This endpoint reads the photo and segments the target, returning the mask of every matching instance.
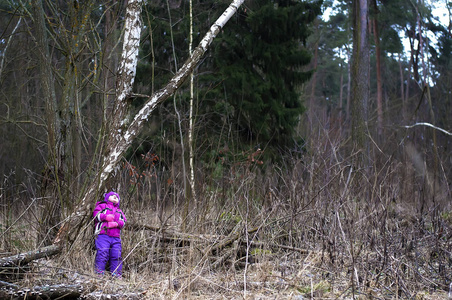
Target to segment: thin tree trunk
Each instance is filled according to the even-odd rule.
[[[423,31],[421,23],[421,18],[416,6],[417,19],[418,29],[418,33],[419,43],[418,48],[420,51],[422,67],[423,74],[422,81],[424,84],[425,86],[427,83],[427,68],[425,63],[424,54],[424,43],[422,33],[423,35]]]
[[[342,136],[342,132],[343,114],[343,70],[342,72],[343,67],[341,63],[341,67],[340,84],[340,88],[339,107],[339,120],[338,124],[339,128],[339,135],[340,137]]]
[[[194,132],[194,119],[193,115],[194,103],[194,75],[192,70],[190,77],[190,92],[189,115],[189,129],[188,134],[189,156],[189,163],[190,175],[189,182],[190,186],[191,194],[186,200],[183,216],[184,216],[183,229],[185,232],[185,228],[189,209],[190,200],[192,199],[196,208],[198,204],[196,197],[195,183],[194,164],[194,140],[193,136]],[[189,43],[189,52],[191,56],[193,52],[192,46],[193,42],[193,5],[192,0],[190,0],[189,7],[190,20]]]
[[[183,223],[182,225],[185,230],[185,228],[187,219],[189,199],[187,195],[188,192],[187,187],[186,166],[185,161],[185,145],[183,135],[182,126],[182,122],[180,114],[177,108],[176,94],[173,97],[173,104],[176,115],[178,120],[177,124],[180,137],[181,153],[180,157],[182,162],[182,175],[184,195],[184,199],[186,206],[186,214],[184,213]],[[172,22],[170,9],[169,0],[166,1],[168,15],[170,26],[170,33],[174,62],[175,74],[178,70],[176,51],[174,43],[174,40],[172,28],[173,26]]]
[[[43,176],[43,182],[40,193],[45,200],[44,205],[45,214],[40,215],[40,226],[38,236],[38,240],[45,245],[50,244],[55,235],[55,232],[48,234],[48,231],[59,223],[61,203],[56,202],[62,200],[61,187],[63,179],[61,168],[64,160],[61,150],[61,122],[55,89],[55,82],[52,68],[50,63],[51,59],[48,42],[47,31],[44,18],[45,14],[43,6],[42,0],[32,0],[33,17],[35,24],[35,39],[38,51],[37,55],[40,73],[40,79],[42,95],[45,105],[45,112],[47,136],[47,145],[48,157]]]
[[[368,5],[367,0],[354,0],[354,34],[353,45],[354,43],[352,70],[352,140],[358,148],[367,152],[366,129],[367,116],[369,93],[369,56],[368,33]]]
[[[190,174],[191,196],[196,206],[197,202],[195,186],[196,186],[195,181],[195,177],[194,152],[194,117],[193,113],[194,107],[194,74],[195,73],[191,72],[190,77],[190,101],[189,124],[189,156]],[[193,0],[190,0],[190,33],[189,52],[191,56],[193,52],[192,46],[193,42]]]
[[[404,77],[402,65],[401,55],[399,52],[398,57],[399,68],[400,78],[400,87],[402,106],[402,112],[403,118],[405,121],[406,115],[406,106],[404,92]]]
[[[315,112],[315,93],[317,82],[317,74],[318,54],[318,50],[319,38],[317,38],[314,47],[313,68],[314,72],[312,76],[311,85],[311,91],[309,99],[309,123],[308,123],[311,128],[309,128],[309,131],[312,131],[312,129],[313,116]],[[316,30],[315,34],[318,35],[319,28],[318,30],[319,21],[317,18],[315,21],[315,30]]]
[[[350,120],[350,116],[351,98],[351,81],[352,83],[351,74],[351,57],[350,52],[347,48],[347,56],[348,60],[347,65],[347,73],[348,77],[347,86],[347,99],[346,110],[346,120],[348,121]]]
[[[8,38],[5,46],[3,50],[2,51],[2,58],[0,64],[0,81],[1,83],[1,79],[5,62],[6,58],[6,54],[12,39],[14,36],[17,30],[18,29],[22,19],[22,17],[19,17],[19,19],[16,24],[13,30]]]
[[[127,18],[126,22],[131,28],[127,29],[124,38],[124,44],[122,60],[120,67],[118,82],[117,102],[124,102],[118,103],[115,110],[120,114],[113,116],[120,119],[114,119],[115,127],[110,131],[111,136],[107,150],[101,167],[96,175],[96,179],[92,181],[86,192],[74,211],[63,223],[60,229],[59,234],[55,240],[56,243],[61,242],[66,235],[70,233],[67,225],[77,217],[86,217],[91,211],[94,203],[93,199],[97,199],[99,193],[103,188],[107,179],[113,171],[120,159],[122,155],[142,128],[152,112],[158,104],[164,101],[176,91],[190,74],[199,62],[213,40],[227,22],[245,0],[234,0],[221,16],[211,27],[192,54],[165,87],[150,96],[142,108],[135,116],[127,129],[123,129],[123,125],[125,113],[123,112],[126,108],[126,99],[133,96],[131,91],[135,74],[137,59],[139,33],[141,32],[141,25],[139,21],[139,14],[141,1],[137,0],[130,0],[127,10]],[[71,232],[78,230],[79,224],[70,228]],[[136,49],[131,52],[131,48]],[[129,19],[136,20],[134,22]]]
[[[423,88],[426,89],[426,95],[429,107],[431,122],[434,125],[436,125],[436,120],[431,97],[430,90],[428,82],[428,70],[427,66],[425,62],[424,53],[424,48],[423,29],[421,23],[421,16],[416,6],[417,19],[419,39],[419,45],[421,57],[422,65],[423,76],[422,80],[423,84]],[[437,139],[436,130],[432,129],[432,133],[434,156],[434,167],[433,176],[432,196],[432,200],[435,205],[436,185],[436,177],[438,173],[439,156],[438,151]],[[428,50],[428,38],[426,41],[426,47]],[[437,211],[435,208],[435,214]]]
[[[377,127],[378,135],[380,136],[382,135],[383,119],[382,92],[382,88],[381,67],[381,57],[380,40],[378,26],[378,13],[379,13],[376,0],[372,0],[373,8],[374,12],[373,25],[373,34],[375,46],[376,64],[377,86]]]
[[[408,71],[406,81],[405,100],[405,104],[408,105],[408,103],[410,92],[410,84],[412,72],[412,68],[414,59],[413,60],[414,51],[412,45],[411,47],[409,64],[408,65]],[[411,41],[410,44],[411,45]]]
[[[60,121],[58,115],[57,103],[54,82],[54,77],[52,71],[51,66],[48,62],[50,61],[50,54],[47,39],[47,33],[44,18],[44,13],[42,0],[32,0],[33,15],[35,24],[36,32],[35,38],[38,51],[38,57],[41,81],[42,95],[44,99],[47,125],[47,136],[48,142],[49,160],[55,168],[58,168],[57,157],[59,157],[57,143],[58,145],[58,135],[60,131]],[[53,170],[55,177],[57,171],[56,169]]]

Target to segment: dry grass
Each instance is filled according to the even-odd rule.
[[[128,218],[128,225],[123,231],[124,277],[120,280],[98,279],[93,275],[92,225],[87,223],[74,243],[57,258],[35,262],[31,268],[9,277],[9,281],[25,287],[60,282],[86,284],[91,292],[128,295],[133,292],[140,292],[148,299],[362,299],[443,299],[447,297],[452,271],[451,249],[452,221],[446,176],[433,176],[434,172],[412,146],[401,156],[378,154],[370,168],[357,168],[354,164],[355,152],[339,150],[343,147],[325,138],[319,140],[311,154],[289,159],[291,167],[273,167],[264,172],[246,163],[238,164],[218,172],[198,175],[200,187],[197,202],[186,203],[180,178],[167,178],[165,174],[144,179],[136,189],[122,190],[122,207]],[[2,195],[0,248],[4,256],[33,249],[38,245],[38,219],[45,213],[39,199],[18,194],[14,202]],[[131,187],[126,173],[118,179],[117,185]],[[447,174],[447,166],[443,165],[442,170]]]

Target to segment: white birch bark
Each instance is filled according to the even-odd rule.
[[[9,37],[4,48],[1,52],[2,52],[2,58],[0,64],[0,79],[2,76],[4,65],[6,58],[6,54],[9,47],[11,43],[11,41],[20,25],[22,18],[23,17],[19,17],[19,19]]]
[[[230,5],[211,27],[192,54],[165,87],[151,95],[142,108],[135,116],[127,129],[123,129],[126,123],[125,114],[127,106],[126,99],[134,96],[131,92],[135,76],[138,50],[139,38],[141,31],[140,12],[141,14],[141,0],[129,0],[126,15],[126,26],[129,26],[124,36],[124,43],[122,59],[126,61],[120,63],[120,65],[115,112],[119,114],[115,118],[113,129],[111,129],[112,138],[110,138],[108,152],[105,154],[102,166],[98,172],[96,178],[90,185],[72,214],[63,222],[57,237],[54,243],[59,243],[69,232],[67,225],[77,217],[86,217],[91,211],[94,204],[106,181],[118,163],[122,155],[142,128],[156,106],[171,96],[191,73],[216,36],[227,22],[234,14],[245,0],[234,0]],[[72,226],[71,230],[78,230],[78,226]],[[129,80],[129,82],[119,82],[123,80]]]
[[[412,128],[416,126],[425,126],[430,127],[439,131],[447,135],[452,136],[452,133],[442,128],[438,127],[426,122],[419,122],[421,123],[416,123],[412,125],[407,125],[402,127],[407,128]]]
[[[101,178],[106,178],[111,172],[118,161],[120,156],[127,148],[142,128],[143,123],[147,121],[152,112],[158,104],[162,102],[172,95],[180,86],[190,74],[195,67],[214,39],[221,29],[237,10],[244,0],[234,0],[231,4],[215,23],[211,27],[192,54],[174,76],[167,84],[164,88],[151,95],[139,112],[135,116],[130,125],[114,146],[109,157],[106,157],[104,165],[101,171]]]
[[[197,202],[195,186],[194,163],[194,139],[193,135],[194,131],[194,118],[193,114],[194,100],[194,75],[192,70],[190,77],[190,100],[189,123],[189,131],[188,135],[189,143],[189,154],[190,176],[190,182],[192,198],[196,204]],[[189,44],[189,52],[191,56],[193,52],[193,46],[192,48],[193,40],[193,0],[190,0],[189,8],[190,12],[190,21]]]
[[[127,122],[126,118],[127,110],[127,100],[131,95],[134,82],[136,75],[136,71],[142,26],[141,25],[141,14],[142,0],[129,0],[127,7],[125,25],[124,37],[121,60],[119,65],[116,83],[116,96],[115,107],[113,113],[113,127],[110,131],[114,134],[113,138],[118,141],[123,129]]]

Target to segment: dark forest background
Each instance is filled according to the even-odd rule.
[[[320,253],[315,265],[329,271],[315,275],[331,284],[345,268],[353,294],[370,286],[392,295],[411,298],[420,290],[448,290],[451,272],[452,94],[452,66],[451,5],[445,1],[401,0],[347,0],[335,1],[247,0],[221,31],[193,73],[194,96],[191,103],[189,80],[169,99],[158,106],[109,179],[104,190],[117,190],[131,225],[125,232],[126,272],[134,274],[165,269],[165,250],[162,237],[144,241],[138,237],[145,224],[182,233],[227,235],[258,228],[259,256],[275,254],[289,247]],[[73,212],[101,164],[112,117],[116,80],[127,1],[1,1],[0,11],[0,249],[6,253],[16,253],[52,244],[61,221]],[[190,28],[189,1],[179,0],[145,1],[142,13],[143,28],[133,98],[129,98],[129,118],[141,108],[145,98],[164,86],[189,56]],[[193,0],[193,45],[197,45],[208,29],[230,3],[226,1]],[[70,242],[84,250],[90,241],[89,223]],[[368,8],[364,31],[365,49],[357,36],[364,3]],[[231,254],[214,266],[238,263],[241,255]],[[434,8],[441,5],[447,23],[439,19]],[[407,284],[389,285],[396,280]]]

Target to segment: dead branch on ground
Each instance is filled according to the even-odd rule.
[[[0,268],[8,268],[18,266],[22,266],[26,265],[31,262],[38,259],[52,256],[57,254],[61,252],[62,247],[58,245],[52,245],[24,253],[19,254],[3,258],[0,258]]]

